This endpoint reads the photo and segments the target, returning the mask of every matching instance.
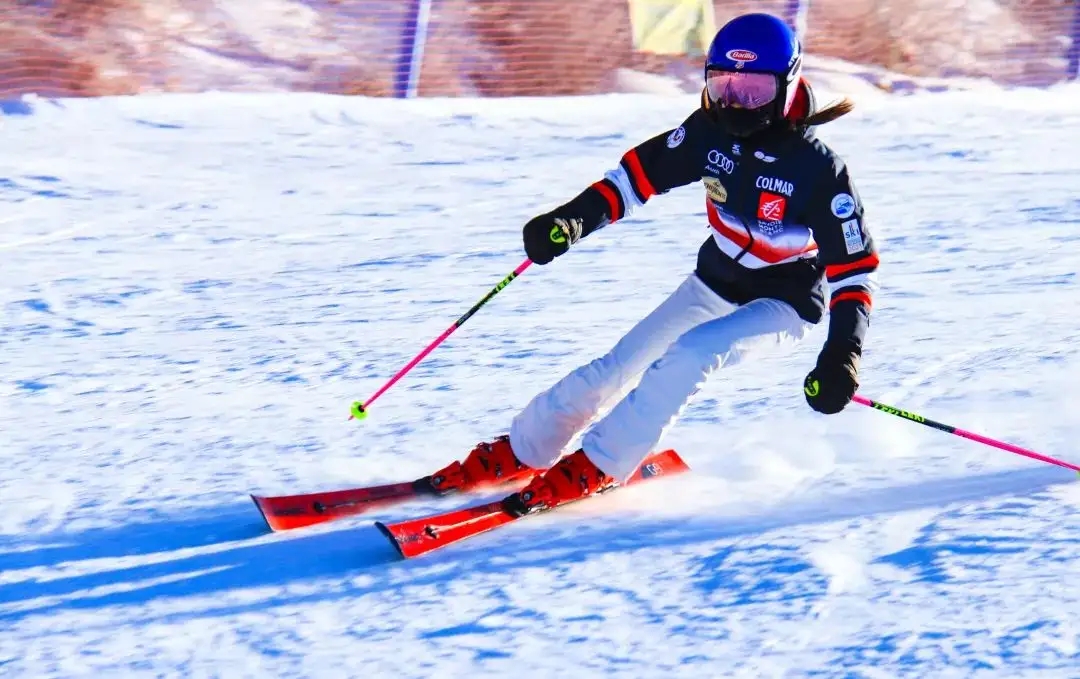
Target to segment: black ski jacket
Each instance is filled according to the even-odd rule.
[[[759,298],[774,298],[789,303],[804,320],[820,323],[828,306],[831,319],[826,347],[860,356],[877,282],[878,254],[866,222],[863,205],[842,159],[814,135],[813,128],[797,127],[769,131],[744,140],[730,135],[714,122],[704,103],[679,126],[652,137],[626,152],[617,166],[557,211],[583,219],[582,238],[623,218],[650,199],[678,187],[699,182],[704,186],[705,214],[712,233],[699,250],[695,272],[715,293],[738,305]],[[803,80],[792,111],[802,116],[813,109],[813,94]],[[826,303],[826,280],[831,294]]]

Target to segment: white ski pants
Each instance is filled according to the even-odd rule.
[[[587,457],[605,473],[622,482],[630,476],[649,453],[654,452],[665,431],[675,423],[682,410],[716,369],[736,364],[750,354],[799,342],[813,326],[799,317],[791,306],[776,299],[758,299],[742,306],[731,304],[709,289],[695,274],[691,274],[667,299],[629,330],[607,354],[575,369],[545,391],[538,393],[512,421],[509,439],[517,457],[527,465],[544,470],[557,462],[572,439],[592,422],[581,443]],[[604,417],[594,422],[595,417],[610,409]]]

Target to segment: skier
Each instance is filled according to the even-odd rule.
[[[630,477],[713,371],[738,363],[762,349],[791,347],[825,316],[825,279],[831,288],[828,336],[802,387],[809,406],[824,415],[840,412],[851,400],[859,385],[857,374],[876,281],[878,254],[864,220],[863,207],[842,159],[814,136],[813,127],[835,120],[853,108],[847,99],[818,111],[810,87],[802,76],[801,41],[782,20],[767,14],[753,13],[736,17],[720,29],[709,46],[700,105],[683,123],[628,150],[617,166],[570,201],[529,221],[522,229],[525,251],[535,264],[546,265],[583,238],[623,218],[656,195],[700,180],[704,186],[710,235],[698,252],[696,268],[661,304],[633,327],[608,353],[576,369],[537,396],[513,419],[509,433],[479,445],[461,462],[455,461],[430,478],[437,492],[468,490],[482,484],[531,479],[523,489],[506,497],[505,508],[520,515],[597,492]],[[581,448],[563,458],[564,448],[584,430]]]

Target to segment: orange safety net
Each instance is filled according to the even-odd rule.
[[[45,96],[88,96],[158,92],[239,91],[303,91],[395,96],[404,43],[412,18],[413,0],[0,0],[0,98],[35,93]],[[701,71],[703,38],[729,18],[743,11],[768,11],[785,17],[793,3],[785,0],[432,0],[417,89],[418,96],[492,96],[586,94],[620,91],[626,73],[665,75],[692,89]],[[805,41],[808,53],[913,76],[964,76],[989,78],[1001,83],[1042,85],[1065,80],[1077,0],[806,0]]]

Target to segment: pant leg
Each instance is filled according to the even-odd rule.
[[[572,371],[551,387],[535,396],[513,420],[510,431],[510,443],[518,458],[527,465],[541,469],[549,467],[559,459],[568,443],[614,398],[619,396],[678,336],[695,326],[733,311],[737,308],[710,290],[695,274],[690,274],[671,295],[623,336],[608,353]]]
[[[742,306],[730,314],[698,325],[679,337],[661,357],[648,367],[637,386],[603,418],[590,428],[583,439],[582,446],[590,460],[606,473],[622,482],[631,475],[649,453],[654,451],[665,431],[676,422],[682,410],[715,370],[737,364],[748,356],[766,350],[792,346],[804,337],[812,325],[801,319],[790,305],[774,299],[759,299]]]

